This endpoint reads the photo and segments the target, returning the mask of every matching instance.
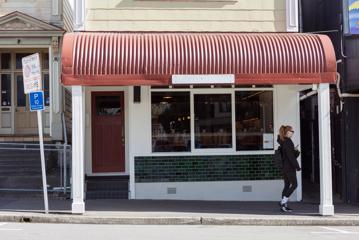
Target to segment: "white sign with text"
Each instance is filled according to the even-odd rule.
[[[25,94],[27,94],[31,92],[41,91],[42,87],[41,80],[41,75],[40,58],[39,53],[36,53],[22,58],[23,79],[24,86],[24,90]]]

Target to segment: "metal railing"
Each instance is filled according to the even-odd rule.
[[[69,156],[67,156],[71,154],[71,146],[66,143],[57,143],[53,144],[44,144],[44,148],[45,152],[57,152],[57,160],[59,173],[60,173],[59,186],[52,187],[49,191],[63,191],[64,194],[66,194],[69,188],[69,174],[68,174],[71,170],[71,165],[69,160]],[[13,151],[40,151],[39,144],[33,143],[0,143],[0,151],[4,150]],[[10,188],[5,188],[7,189],[2,188],[2,190],[35,191],[38,189]]]
[[[71,145],[68,144],[68,139],[66,131],[66,125],[63,113],[62,115],[63,130],[64,138],[64,142],[52,143],[44,143],[44,148],[45,152],[53,152],[57,153],[57,159],[55,167],[53,167],[59,175],[59,181],[56,181],[56,186],[47,189],[50,192],[63,192],[65,195],[71,191],[70,176],[71,178]],[[40,147],[39,143],[13,142],[9,142],[5,143],[0,143],[0,152],[5,150],[10,151],[10,157],[12,152],[13,151],[36,151],[40,152]],[[14,188],[0,187],[0,191],[27,191],[31,192],[42,191],[41,189],[27,188]],[[55,157],[54,155],[49,157]]]

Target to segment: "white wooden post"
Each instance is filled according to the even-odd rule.
[[[84,193],[84,172],[85,130],[85,99],[84,88],[81,86],[73,86],[72,89],[72,192],[73,199],[72,206],[72,214],[82,214],[85,212]]]
[[[329,84],[319,84],[318,93],[318,106],[319,128],[319,144],[320,166],[320,197],[319,214],[326,216],[334,215],[334,210],[332,194],[332,178],[331,145],[330,116],[330,103]]]

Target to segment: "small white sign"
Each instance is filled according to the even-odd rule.
[[[273,133],[264,133],[263,136],[263,149],[273,149],[274,147],[274,137]]]
[[[184,84],[188,85],[195,84],[233,84],[235,83],[235,79],[234,74],[214,74],[210,75],[172,75],[172,84]]]
[[[38,53],[36,53],[22,58],[23,81],[24,85],[24,90],[25,94],[27,94],[31,92],[42,91],[41,76],[40,57]]]

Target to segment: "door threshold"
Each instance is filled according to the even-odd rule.
[[[123,172],[114,172],[112,173],[90,173],[85,175],[91,177],[102,176],[129,176],[129,173]]]

